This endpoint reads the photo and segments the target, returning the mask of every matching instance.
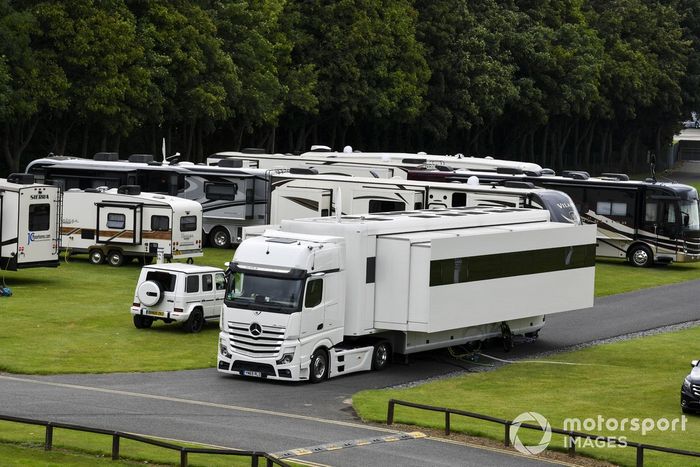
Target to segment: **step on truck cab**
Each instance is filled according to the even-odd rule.
[[[272,379],[318,381],[352,372],[385,368],[393,353],[406,354],[478,341],[511,333],[534,335],[543,327],[547,314],[592,307],[593,301],[595,226],[549,222],[549,212],[522,208],[466,207],[462,208],[292,220],[283,221],[280,228],[242,242],[228,266],[227,288],[220,324],[218,367],[219,372]]]

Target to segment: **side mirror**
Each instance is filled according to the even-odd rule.
[[[697,364],[700,363],[700,361],[699,360],[692,360],[691,363],[691,367],[693,367],[693,368],[699,365]]]

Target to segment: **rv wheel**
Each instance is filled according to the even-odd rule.
[[[628,258],[632,265],[639,267],[650,267],[653,263],[653,255],[650,249],[643,245],[634,245],[628,252]]]
[[[141,329],[150,328],[153,322],[153,318],[148,316],[137,315],[133,315],[133,322],[135,326],[137,329]]]
[[[196,333],[200,332],[202,330],[204,323],[204,319],[203,314],[201,309],[197,308],[191,312],[189,317],[185,323],[185,329],[187,332]]]
[[[111,250],[108,254],[107,260],[110,265],[116,267],[122,266],[124,262],[124,258],[123,254],[119,251],[115,250]]]
[[[326,351],[320,348],[315,350],[311,357],[310,366],[310,381],[313,383],[318,383],[326,379],[328,375],[328,357]]]
[[[89,252],[89,259],[90,263],[95,264],[101,264],[105,261],[104,255],[102,251],[98,249],[94,249]]]
[[[374,345],[374,349],[372,359],[372,369],[375,370],[380,371],[384,369],[388,366],[390,360],[391,354],[391,347],[389,343],[385,341],[378,343]]]
[[[220,227],[216,227],[210,232],[209,236],[211,245],[217,248],[228,248],[230,245],[230,241],[231,241],[229,232],[224,228]]]

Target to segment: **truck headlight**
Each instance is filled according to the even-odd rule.
[[[275,362],[279,365],[283,365],[291,363],[293,361],[295,350],[294,348],[290,349],[285,349],[285,353],[283,353],[282,357],[278,360]]]
[[[690,390],[692,385],[691,386],[691,382],[689,378],[686,378],[683,383],[683,387],[688,390]]]
[[[226,358],[231,358],[232,354],[228,351],[228,344],[224,339],[220,338],[219,342],[220,352],[221,355]]]

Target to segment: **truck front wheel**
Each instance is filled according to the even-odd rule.
[[[379,371],[385,369],[388,365],[390,360],[391,352],[391,347],[388,342],[384,341],[385,342],[380,342],[374,345],[374,349],[372,359],[372,369]]]
[[[315,350],[311,357],[310,368],[310,381],[313,383],[318,383],[326,379],[328,375],[328,358],[327,354],[325,350],[320,348]]]

